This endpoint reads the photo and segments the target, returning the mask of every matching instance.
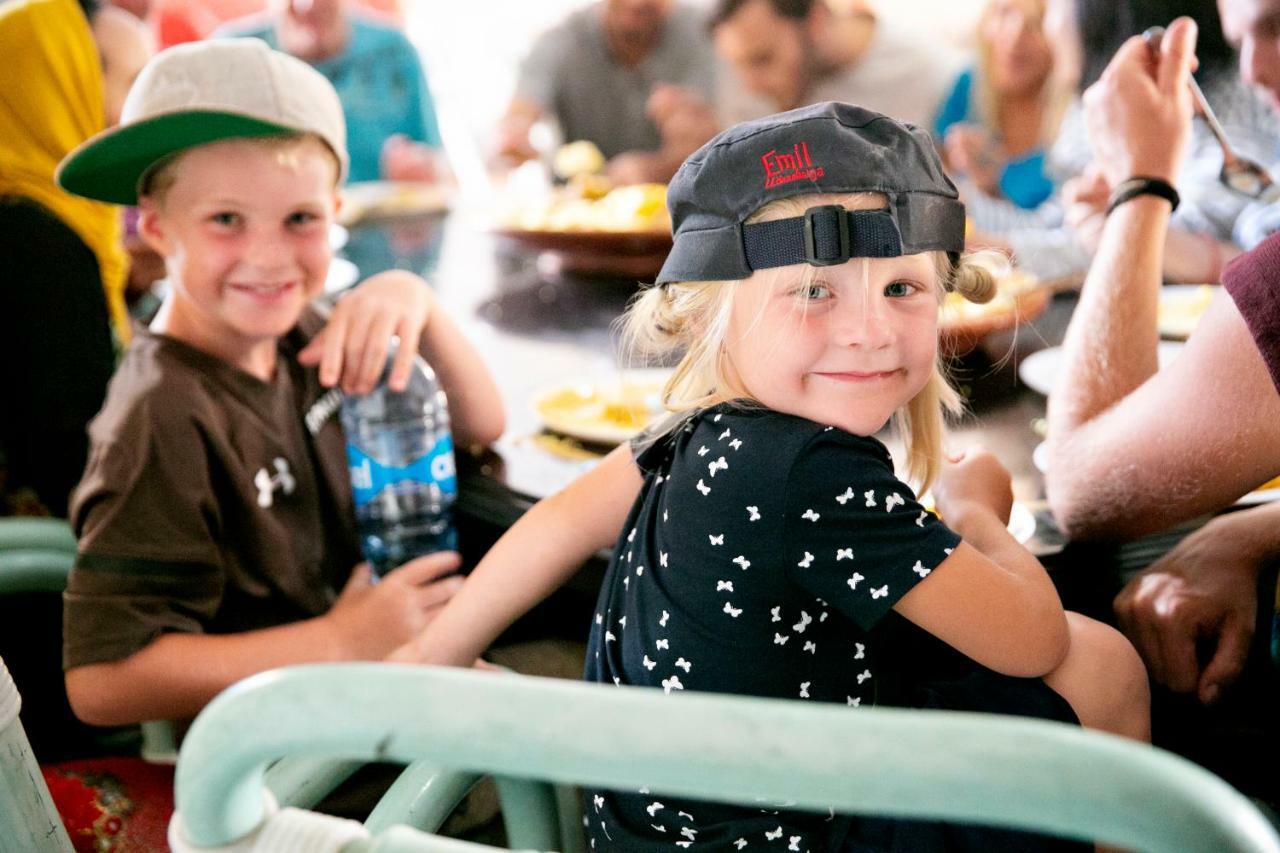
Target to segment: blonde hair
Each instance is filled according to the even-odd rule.
[[[623,351],[631,361],[667,362],[677,354],[681,356],[663,390],[663,404],[668,411],[686,418],[707,407],[730,401],[755,402],[727,368],[724,342],[739,281],[694,281],[647,288],[632,301],[621,321]],[[918,483],[921,491],[928,488],[939,472],[945,437],[945,415],[957,415],[964,409],[959,395],[948,381],[940,353],[925,387],[893,416],[895,425],[905,440],[908,477]],[[939,303],[946,290],[955,290],[971,302],[987,302],[996,294],[996,270],[1008,261],[997,252],[982,252],[964,256],[954,265],[944,251],[933,252],[937,275]],[[884,208],[885,196],[874,192],[845,195],[806,195],[773,201],[748,218],[747,223],[797,216],[814,204],[840,204],[850,210]]]
[[[305,132],[292,132],[258,137],[228,137],[259,146],[275,154],[278,164],[296,167],[299,149],[312,143],[318,144],[326,152],[333,163],[335,188],[341,171],[341,165],[337,156],[325,141],[317,134]],[[158,203],[163,203],[165,197],[177,180],[179,166],[187,153],[201,146],[193,146],[162,158],[150,166],[138,180],[138,196],[151,198]]]
[[[982,35],[996,7],[998,0],[988,0],[981,14],[978,27],[976,72],[973,81],[973,100],[979,122],[985,127],[1000,133],[999,113],[1000,109],[1000,96],[995,90],[992,83],[992,46]],[[1047,148],[1057,137],[1062,118],[1075,94],[1060,78],[1051,65],[1038,95],[1041,114],[1039,142]],[[1047,0],[1027,0],[1043,21]]]

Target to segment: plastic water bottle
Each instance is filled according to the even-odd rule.
[[[366,396],[345,396],[341,409],[360,543],[376,578],[418,556],[442,550],[456,550],[457,538],[451,511],[457,494],[455,463],[446,398],[432,370],[420,357],[416,357],[405,392],[395,393],[387,385],[394,346],[377,388]]]

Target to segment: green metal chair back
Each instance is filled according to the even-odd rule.
[[[460,670],[372,664],[326,664],[283,669],[250,678],[220,695],[197,719],[182,748],[176,773],[177,812],[169,834],[176,851],[199,850],[254,839],[280,845],[291,831],[319,840],[328,831],[344,851],[442,851],[478,848],[399,827],[379,829],[287,809],[276,813],[264,788],[264,767],[285,753],[408,762],[416,760],[508,779],[629,789],[752,805],[762,800],[793,802],[796,809],[981,823],[1101,842],[1136,850],[1278,853],[1280,840],[1255,806],[1220,779],[1192,763],[1159,749],[1061,724],[1002,716],[879,708],[859,709],[739,696],[680,694]],[[537,845],[522,837],[511,845],[547,850],[555,839]]]

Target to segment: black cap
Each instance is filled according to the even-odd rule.
[[[964,248],[965,213],[954,185],[945,175],[931,137],[923,130],[861,107],[835,102],[825,102],[736,125],[716,136],[683,163],[670,184],[667,198],[674,231],[674,245],[655,282],[744,279],[757,269],[807,262],[817,265],[841,263],[852,257],[885,257],[939,250],[958,255]],[[849,212],[833,204],[810,208],[804,216],[743,226],[744,220],[770,202],[795,195],[853,193],[874,192],[888,196],[888,209]]]

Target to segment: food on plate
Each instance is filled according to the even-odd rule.
[[[999,277],[995,297],[987,303],[979,304],[970,302],[958,293],[948,293],[944,297],[939,316],[939,323],[943,348],[948,354],[959,355],[971,349],[990,333],[1012,328],[1035,319],[1048,305],[1050,295],[1031,274],[1013,269]]]
[[[595,143],[588,140],[578,140],[561,145],[553,157],[553,169],[556,174],[566,180],[583,175],[589,175],[600,172],[605,164],[605,157]]]
[[[1002,275],[997,282],[997,292],[994,298],[988,302],[980,304],[971,302],[958,293],[952,292],[945,295],[941,309],[940,322],[943,326],[963,322],[972,318],[983,318],[995,315],[1014,314],[1018,312],[1020,299],[1036,289],[1037,279],[1029,273],[1015,270]]]
[[[588,441],[603,443],[618,443],[628,440],[662,416],[661,394],[667,371],[641,371],[618,382],[603,384],[579,384],[558,386],[544,391],[535,398],[534,408],[544,424],[551,430]]]
[[[343,202],[337,218],[345,225],[350,225],[366,218],[390,217],[439,212],[447,209],[449,205],[448,190],[437,184],[403,181],[368,181],[349,184],[342,191]]]
[[[1162,288],[1158,309],[1158,327],[1161,335],[1168,338],[1183,339],[1188,338],[1209,306],[1215,291],[1214,286],[1206,284],[1191,286],[1170,286]]]
[[[651,183],[613,187],[602,175],[579,175],[564,186],[551,191],[537,200],[529,199],[512,200],[500,217],[503,227],[523,231],[601,232],[619,233],[632,232],[670,233],[670,220],[666,207],[666,185]]]

